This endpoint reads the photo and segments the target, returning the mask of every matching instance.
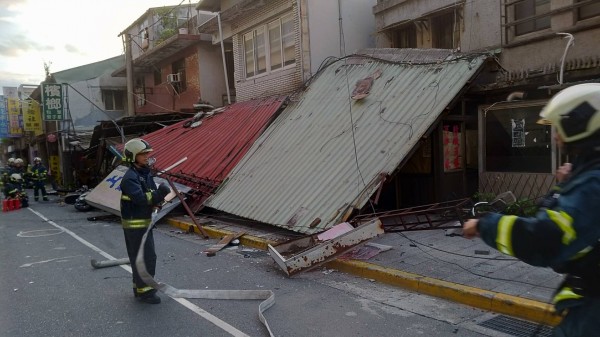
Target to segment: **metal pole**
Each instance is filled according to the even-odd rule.
[[[133,92],[134,92],[133,67],[133,60],[132,51],[131,34],[126,33],[125,37],[126,41],[126,71],[127,93],[127,116],[135,116],[135,100]]]
[[[220,41],[222,56],[223,65],[225,80],[227,94],[228,104],[231,104],[230,90],[228,80],[226,62],[223,37],[221,20],[220,16],[220,12],[218,12],[217,15],[219,29]]]

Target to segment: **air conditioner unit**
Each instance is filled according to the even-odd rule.
[[[180,75],[179,73],[175,73],[173,74],[168,74],[167,77],[167,82],[170,83],[176,83],[180,82]]]

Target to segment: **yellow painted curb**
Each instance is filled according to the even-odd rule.
[[[326,267],[380,282],[410,290],[415,292],[437,297],[489,311],[508,315],[539,323],[555,326],[560,322],[561,318],[554,310],[550,304],[510,295],[463,285],[384,267],[375,264],[354,260],[334,260],[325,264]],[[257,249],[268,250],[267,244],[275,245],[277,242],[249,235],[245,235],[240,238],[240,244]],[[195,225],[177,219],[167,218],[166,221],[171,225],[187,232],[202,233]],[[234,232],[212,228],[208,226],[203,226],[204,231],[212,238],[220,238]]]
[[[268,250],[268,243],[273,245],[278,244],[274,241],[264,240],[264,239],[249,235],[244,235],[239,239],[241,244],[248,247],[264,250]],[[201,231],[197,228],[195,224],[191,224],[180,220],[171,218],[167,218],[166,221],[171,225],[184,231],[189,233],[193,232],[197,234],[202,235]],[[226,235],[234,233],[234,232],[218,229],[203,225],[202,228],[210,238],[214,238],[219,239]]]

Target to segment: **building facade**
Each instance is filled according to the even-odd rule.
[[[126,55],[130,55],[129,63],[114,72],[113,76],[127,77],[129,91],[128,102],[133,108],[134,114],[143,114],[181,112],[194,112],[194,103],[207,102],[214,106],[223,106],[223,96],[226,92],[223,74],[223,58],[219,47],[211,45],[209,36],[196,33],[198,24],[210,19],[212,15],[194,10],[193,5],[181,5],[149,9],[121,33],[126,45]]]
[[[339,58],[353,53],[360,49],[374,46],[373,33],[374,25],[371,7],[375,4],[375,0],[323,1],[292,0],[259,1],[238,0],[228,1],[204,0],[199,2],[197,9],[217,13],[216,17],[199,26],[199,32],[211,34],[214,43],[223,43],[233,63],[229,71],[233,71],[236,98],[240,101],[260,97],[289,93],[299,89],[305,81],[309,80],[331,58]]]
[[[517,198],[535,199],[548,190],[554,180],[554,173],[559,163],[568,159],[561,156],[554,142],[551,127],[536,124],[540,110],[552,96],[560,90],[577,83],[600,81],[600,49],[592,47],[600,38],[600,2],[588,0],[521,0],[517,1],[499,0],[461,1],[441,0],[436,2],[415,0],[384,0],[373,7],[377,33],[377,47],[412,48],[441,48],[464,52],[487,53],[492,57],[486,69],[476,80],[472,89],[461,98],[464,111],[465,138],[462,150],[465,154],[466,168],[477,169],[479,192],[498,194],[508,190],[513,191]]]

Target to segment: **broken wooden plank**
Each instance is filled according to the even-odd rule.
[[[232,233],[227,235],[220,240],[217,244],[213,245],[210,247],[205,251],[204,252],[208,255],[207,256],[211,257],[216,255],[216,253],[225,247],[230,244],[230,242],[240,237],[247,233],[244,231],[240,231],[242,232]]]

